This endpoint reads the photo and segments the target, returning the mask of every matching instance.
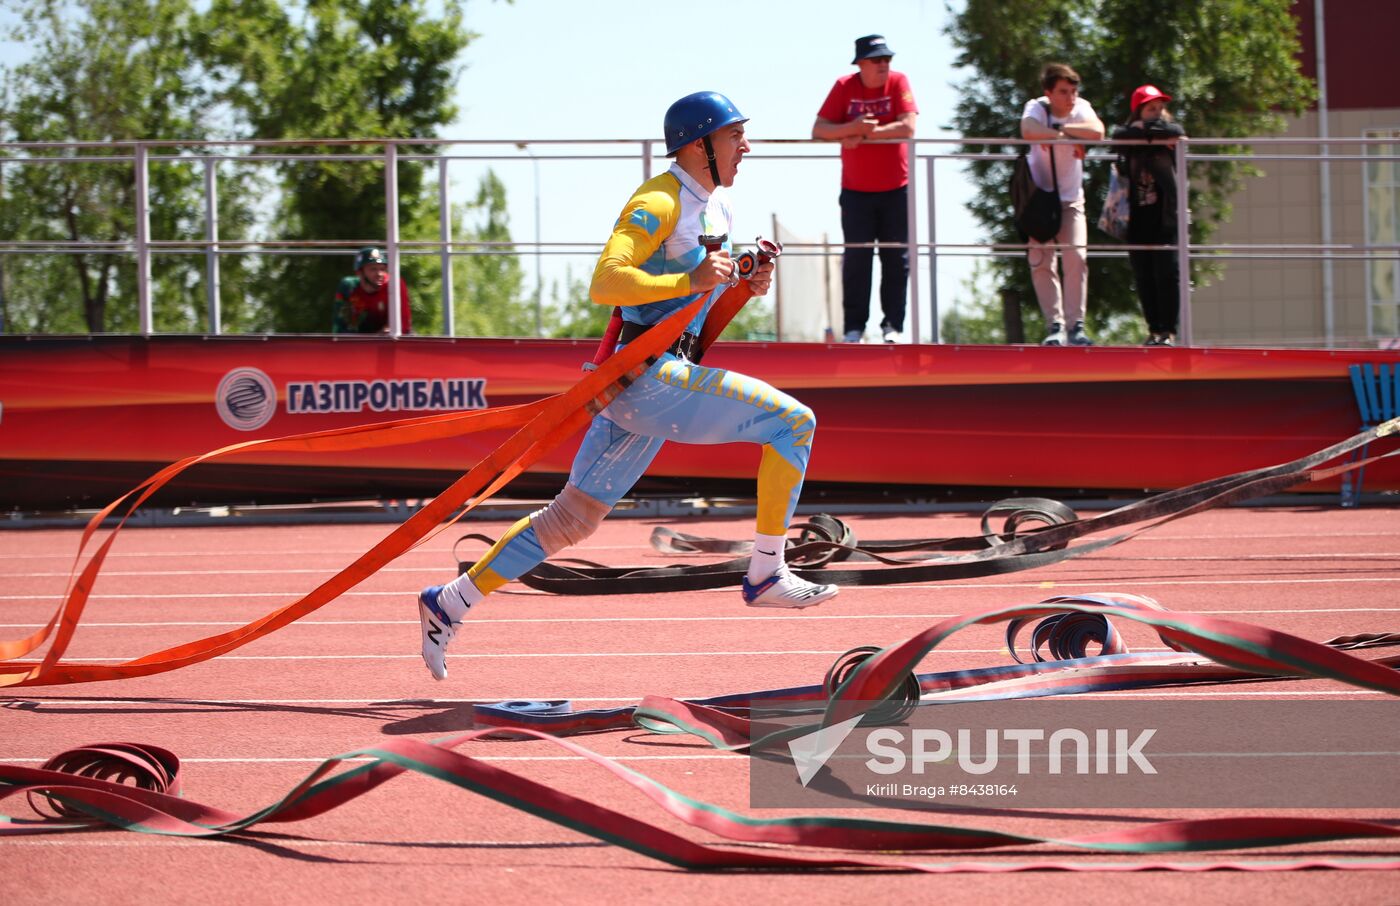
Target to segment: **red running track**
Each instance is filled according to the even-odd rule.
[[[448,682],[433,683],[419,660],[415,592],[454,574],[451,528],[314,614],[228,656],[172,673],[128,681],[0,692],[0,762],[37,765],[59,751],[95,741],[137,741],[163,746],[183,757],[185,796],[243,814],[273,803],[324,758],[403,734],[428,739],[468,728],[468,702],[567,697],[580,707],[632,704],[648,693],[681,698],[818,683],[836,656],[855,646],[897,643],[945,616],[994,605],[1032,603],[1053,594],[1118,591],[1150,596],[1174,610],[1222,615],[1311,638],[1400,629],[1400,520],[1395,509],[1238,508],[1182,519],[1099,555],[1032,572],[966,582],[848,589],[827,605],[803,612],[749,611],[732,591],[563,599],[515,587],[486,601],[454,645]],[[719,898],[800,898],[809,902],[1004,902],[1023,897],[1044,903],[1189,897],[1198,902],[1383,902],[1398,889],[1395,872],[918,875],[834,873],[688,874],[424,777],[405,775],[345,807],[314,820],[257,831],[238,841],[193,841],[111,831],[0,840],[0,902],[188,902],[207,897],[251,903],[414,902],[424,899],[713,902]],[[301,596],[388,533],[383,525],[128,529],[117,538],[68,658],[115,661],[232,628]],[[580,742],[693,797],[748,813],[747,758],[713,751],[692,739],[633,731],[581,737]],[[24,637],[48,619],[64,589],[78,541],[77,529],[0,534],[0,638]],[[724,843],[678,825],[576,758],[540,742],[478,741],[461,750],[698,839]],[[1149,815],[1086,810],[975,817],[969,824],[1044,836],[1085,834]],[[1231,698],[1380,699],[1377,694],[1322,681],[1282,681],[1128,694]],[[646,545],[653,521],[614,520],[575,553],[612,564],[674,563]],[[966,629],[921,666],[926,671],[1006,664],[1001,626]],[[861,539],[964,535],[978,531],[972,515],[850,519]],[[1210,862],[1400,854],[1398,843],[1330,843],[1273,850],[1175,856],[1172,861]],[[1045,847],[917,857],[924,861],[1133,861]],[[697,534],[745,538],[748,519],[661,522]],[[1161,647],[1146,628],[1119,626],[1133,650]],[[1392,823],[1400,817],[1378,809],[1332,813]],[[473,523],[471,530],[498,533],[505,524]],[[24,805],[6,800],[5,814],[27,815]],[[1150,817],[1208,817],[1197,810]]]

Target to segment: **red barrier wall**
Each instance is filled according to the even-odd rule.
[[[1400,363],[1400,353],[1368,351],[912,346],[731,343],[717,345],[705,363],[750,373],[796,395],[815,409],[819,426],[808,480],[810,486],[1111,490],[1163,489],[1294,458],[1356,433],[1360,421],[1346,367],[1354,362]],[[0,507],[43,508],[105,503],[168,462],[234,443],[453,409],[507,405],[556,393],[575,382],[596,341],[352,337],[0,337]],[[315,457],[303,454],[255,455],[195,469],[156,500],[168,504],[432,495],[503,438],[482,436]],[[759,451],[670,445],[649,472],[649,488],[750,494]],[[578,441],[572,441],[546,458],[522,484],[540,494],[556,491]],[[1389,462],[1365,475],[1368,490],[1400,487],[1400,470]]]

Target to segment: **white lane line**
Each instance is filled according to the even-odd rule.
[[[1088,594],[1110,592],[1102,584],[1095,588],[1089,583],[1109,583],[1113,586],[1154,588],[1197,586],[1280,586],[1371,583],[1400,583],[1400,577],[1356,577],[1277,579],[1251,578],[1235,580],[1211,579],[1186,579],[1176,580],[1116,578],[1081,578],[1077,577],[1015,583],[946,583],[937,581],[859,586],[859,593],[863,595],[876,591],[903,590],[945,591],[950,590],[999,589],[1013,590],[1022,589],[1041,590],[1053,588],[1062,593],[1071,590]],[[527,588],[514,588],[496,594],[533,598],[547,598],[558,599],[559,595]],[[688,594],[733,594],[733,587],[695,590]],[[189,595],[169,595],[173,598],[187,598]],[[123,597],[141,598],[145,596],[132,595]],[[391,593],[398,597],[402,593]]]
[[[335,570],[333,565],[319,568],[285,568],[227,569],[153,570],[122,570],[104,569],[99,575],[107,577],[216,576],[244,576],[302,575],[306,574],[325,575]],[[6,574],[8,578],[68,578],[72,573],[64,572],[34,572]],[[385,566],[376,570],[375,574],[394,573],[409,573],[422,574],[426,567],[401,567]]]
[[[1167,557],[1163,556],[1134,556],[1130,558],[1104,557],[1089,557],[1079,558],[1081,562],[1088,562],[1096,559],[1131,560],[1176,562],[1211,561],[1260,561],[1295,560],[1326,560],[1356,558],[1372,558],[1395,559],[1400,556],[1400,552],[1341,552],[1337,553],[1285,553],[1227,556],[1203,555],[1194,555]]]
[[[312,757],[182,757],[181,764],[319,764],[327,760],[326,756]],[[708,754],[652,755],[631,755],[603,756],[615,761],[699,761],[724,762],[742,764],[748,762],[748,755],[717,751]],[[571,755],[543,756],[497,756],[471,755],[474,760],[493,762],[583,762],[588,760],[581,756]],[[0,754],[0,763],[43,763],[49,759],[41,757],[7,757]],[[375,761],[369,756],[342,759],[346,763]]]
[[[1137,544],[1155,542],[1228,540],[1236,542],[1269,539],[1299,538],[1308,540],[1354,538],[1400,537],[1398,531],[1351,531],[1336,532],[1223,533],[1183,535],[1151,533],[1132,539]],[[318,547],[307,549],[273,549],[238,551],[239,556],[298,556],[357,557],[369,548],[341,547]],[[113,551],[106,556],[108,561],[157,557],[224,556],[230,553],[225,549],[194,551],[183,547],[175,550]],[[0,561],[42,558],[60,558],[73,559],[77,552],[76,541],[82,530],[74,528],[72,550],[60,552],[44,550],[0,554]],[[576,551],[651,551],[640,535],[637,542],[622,544],[586,544],[570,548]],[[969,516],[962,525],[940,523],[941,527],[963,532],[968,537],[978,534],[977,516]],[[406,552],[401,557],[416,554],[452,557],[451,548],[418,547]],[[476,544],[471,547],[463,547],[464,551],[485,550],[485,545]],[[736,531],[733,540],[747,540],[751,537]],[[954,537],[948,532],[941,531],[928,537]],[[851,523],[857,529],[862,527],[857,519]],[[864,538],[868,541],[891,540],[882,538]],[[507,527],[511,524],[507,520],[499,524]],[[676,524],[685,525],[684,520],[678,520]]]
[[[478,849],[577,848],[612,848],[613,844],[595,840],[461,840],[343,841],[284,838],[276,840],[277,847],[288,849],[364,848],[381,847],[394,848],[403,846]],[[151,834],[129,834],[120,839],[105,840],[91,838],[85,834],[59,839],[6,839],[4,847],[70,848],[135,848],[158,847],[166,848],[209,847],[209,840],[191,840]]]
[[[481,698],[462,699],[442,698],[429,700],[375,699],[207,699],[162,698],[158,699],[74,699],[56,698],[0,700],[0,710],[42,710],[47,707],[110,706],[120,709],[136,704],[146,707],[166,706],[183,709],[193,705],[232,706],[242,705],[333,706],[364,705],[383,711],[407,708],[424,710],[442,706],[489,704],[499,701],[547,701],[570,700],[575,712],[599,706],[631,705],[640,703],[645,696],[572,698],[566,693],[547,692],[485,701]],[[1077,693],[1074,698],[1192,698],[1374,696],[1389,696],[1384,691],[1360,689],[1245,691],[1226,688],[1212,691],[1160,691]],[[665,696],[680,701],[695,701],[716,696],[706,695],[671,695]]]
[[[1091,582],[1108,582],[1122,587],[1275,586],[1376,583],[1381,584],[1400,583],[1400,577],[1372,577],[1368,576],[1278,579],[1252,578],[1234,580],[1220,579],[1133,579],[1129,578],[1091,579],[1076,578],[1015,583],[908,583],[860,586],[862,596],[876,591],[917,589],[929,591],[980,589],[1081,589],[1086,593],[1108,593],[1106,588],[1085,588]],[[95,594],[88,597],[90,602],[129,600],[217,600],[267,598],[298,600],[303,592],[201,592],[193,593],[149,594]],[[403,591],[347,591],[338,598],[410,598],[412,593]],[[59,595],[0,595],[0,602],[44,601],[56,602]],[[524,588],[496,593],[513,597],[545,597],[558,600],[560,596],[552,593]],[[695,590],[687,594],[735,594],[733,587]]]
[[[547,653],[467,653],[447,655],[453,659],[581,658],[644,658],[667,657],[735,657],[809,655],[831,656],[845,654],[849,649],[828,650],[715,651],[677,652],[569,652]],[[220,655],[217,661],[284,661],[417,659],[421,654],[407,654],[277,655]],[[120,663],[130,658],[126,656],[107,656],[103,657],[63,657],[63,663]],[[1007,650],[1003,649],[938,649],[944,654],[1005,654]],[[41,658],[14,659],[11,663],[41,663]],[[1169,649],[1141,649],[1148,653],[1155,651],[1165,652]]]
[[[1224,690],[1205,692],[1176,691],[1095,693],[1080,693],[1075,697],[1082,698],[1192,698],[1277,697],[1360,696],[1364,695],[1385,696],[1389,697],[1390,693],[1374,690],[1343,689],[1343,690],[1254,691]]]
[[[16,699],[0,700],[0,707],[7,705],[13,710],[26,710],[21,706],[29,702],[38,705],[87,706],[107,704],[120,705],[140,704],[144,706],[168,705],[172,707],[186,707],[192,705],[373,705],[385,709],[400,707],[426,708],[444,704],[463,704],[492,703],[480,698],[444,698],[427,700],[417,699],[371,698],[365,699],[273,699],[239,698],[221,699],[172,697],[132,699],[73,699],[44,697],[40,699]],[[574,703],[583,702],[641,701],[641,695],[634,698],[599,698],[573,699]],[[550,696],[525,697],[529,700],[547,700]]]
[[[172,550],[125,551],[110,551],[105,559],[109,562],[124,559],[159,558],[163,557],[184,558],[204,556],[220,558],[234,553],[239,556],[298,557],[318,556],[355,559],[369,549],[372,543],[362,548],[333,548],[246,550],[230,551],[225,548],[202,550],[192,550],[186,547]],[[77,547],[75,543],[70,550],[59,552],[48,550],[36,550],[30,553],[0,553],[0,561],[32,559],[43,557],[74,559],[77,554]],[[653,555],[659,553],[651,550],[646,542],[626,544],[587,544],[570,547],[574,551],[645,551]],[[439,548],[415,547],[399,555],[399,559],[413,555],[454,556],[450,547]],[[472,545],[464,544],[461,549],[464,553],[470,551],[484,552],[488,547],[480,542]],[[1326,534],[1306,537],[1331,537]],[[91,553],[96,548],[89,546],[87,553]],[[692,556],[680,554],[668,556]]]
[[[571,624],[622,623],[822,621],[892,620],[897,619],[930,620],[951,618],[960,615],[952,613],[923,613],[919,614],[774,615],[770,616],[658,617],[549,618],[473,619],[470,625],[558,623]],[[1393,607],[1280,608],[1191,610],[1192,614],[1219,615],[1342,613],[1400,613],[1400,605]],[[218,621],[82,622],[83,628],[129,628],[146,629],[166,627],[235,627],[245,625],[246,621]],[[322,620],[302,619],[288,626],[418,626],[418,620]],[[39,628],[46,624],[37,623],[0,623],[0,629],[30,630]]]
[[[503,619],[473,618],[470,625],[551,623],[578,624],[598,623],[607,624],[630,622],[643,623],[756,621],[754,622],[907,619],[939,619],[957,616],[951,613],[924,613],[916,614],[773,615],[767,616],[661,617],[547,618],[509,618]],[[84,628],[148,628],[165,626],[232,627],[245,625],[246,621],[222,621],[82,622]],[[309,626],[396,626],[419,625],[419,620],[351,620],[335,621],[303,619],[288,625]],[[0,624],[1,629],[32,629],[42,627],[43,623]]]
[[[1126,556],[1098,555],[1082,558],[1081,563],[1108,562],[1118,563],[1135,561],[1188,563],[1197,562],[1243,562],[1322,561],[1368,559],[1392,560],[1400,556],[1400,552],[1342,552],[1338,553],[1284,553],[1226,556],[1198,555],[1172,556],[1144,556],[1135,554]],[[324,575],[333,570],[334,565],[317,568],[261,568],[243,569],[130,570],[106,569],[100,574],[106,577],[141,577],[145,578],[190,576],[207,577],[230,576],[269,576]],[[3,574],[10,579],[66,579],[72,575],[69,571],[21,572]],[[390,574],[399,573],[422,574],[427,567],[386,566],[376,570],[376,574]],[[656,561],[639,565],[659,567],[688,563],[674,559]]]

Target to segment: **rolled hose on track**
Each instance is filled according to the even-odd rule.
[[[796,574],[813,582],[843,586],[865,586],[962,580],[1010,573],[1047,566],[1107,549],[1165,523],[1218,506],[1232,504],[1361,469],[1381,459],[1400,454],[1400,449],[1365,458],[1354,454],[1349,461],[1325,468],[1324,464],[1366,448],[1373,440],[1400,432],[1400,419],[1395,419],[1294,461],[1213,479],[1146,498],[1087,519],[1079,519],[1066,504],[1042,498],[1014,498],[997,503],[983,514],[981,535],[962,538],[859,542],[846,524],[825,514],[800,524],[798,540],[786,552]],[[659,567],[613,567],[581,559],[559,558],[544,561],[518,578],[527,587],[557,594],[613,595],[698,590],[741,585],[750,560],[742,556],[716,563]],[[653,533],[653,546],[666,553],[748,553],[750,543],[700,537],[658,527]],[[871,568],[829,568],[835,562],[862,560],[879,564]],[[1125,528],[1118,534],[1085,541],[1088,535]],[[1006,517],[999,533],[991,526],[994,516]],[[891,555],[910,552],[925,552],[912,558]],[[459,572],[471,565],[458,557]]]
[[[381,739],[369,746],[328,758],[271,805],[242,815],[178,796],[179,759],[157,747],[126,743],[91,746],[71,757],[68,752],[41,768],[0,764],[0,796],[24,793],[44,803],[60,802],[66,811],[33,819],[0,816],[0,836],[81,831],[98,826],[184,837],[238,836],[258,825],[308,820],[347,803],[405,772],[416,772],[683,870],[857,868],[940,873],[1039,870],[1093,871],[1154,870],[1399,870],[1400,857],[1309,853],[1261,860],[1167,861],[1160,854],[1267,848],[1332,840],[1395,840],[1400,830],[1384,822],[1304,816],[1237,815],[1142,822],[1070,836],[1049,837],[952,823],[946,818],[883,821],[829,814],[782,817],[748,816],[684,795],[637,771],[557,736],[524,727],[517,734],[553,744],[584,765],[605,771],[676,821],[723,841],[717,846],[682,834],[453,749],[494,732],[480,729],[427,742],[408,738]],[[1058,612],[1096,614],[1139,622],[1216,662],[1199,666],[1240,679],[1256,671],[1274,677],[1327,678],[1400,696],[1394,658],[1369,662],[1330,646],[1271,630],[1209,616],[1150,609],[1132,596],[1089,596],[984,610],[945,619],[897,646],[856,652],[814,726],[819,728],[843,716],[842,706],[869,705],[902,683],[917,662],[955,632],[973,625],[1034,619]],[[747,735],[747,722],[729,713],[651,697],[633,718],[639,726],[665,725],[731,750],[763,743]],[[1016,862],[946,861],[932,854],[1024,849],[1038,845],[1054,847],[1055,855]],[[152,781],[125,784],[134,758],[150,760]],[[1074,852],[1113,854],[1113,862],[1077,860]],[[1379,637],[1334,639],[1337,644],[1377,644]],[[530,702],[506,702],[522,711],[536,710]],[[1081,664],[1069,662],[1078,674],[1095,675]],[[110,758],[113,766],[94,769],[95,762]],[[1096,664],[1125,657],[1090,658]]]

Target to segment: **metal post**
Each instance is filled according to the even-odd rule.
[[[1360,223],[1367,225],[1363,235],[1364,251],[1368,269],[1374,253],[1372,247],[1374,243],[1371,215],[1371,191],[1362,191],[1361,196],[1362,206]],[[1363,135],[1368,139],[1361,149],[1361,155],[1369,156],[1373,153],[1382,154],[1388,153],[1385,144],[1371,144],[1371,138],[1379,138],[1379,135],[1368,135],[1372,130],[1364,130]],[[1364,305],[1366,338],[1375,338],[1374,306],[1367,297]],[[1363,163],[1362,168],[1369,185],[1369,163]]]
[[[927,169],[927,189],[929,252],[931,321],[930,342],[936,344],[941,343],[941,323],[938,290],[938,265],[935,172],[936,157],[931,156],[926,159]]]
[[[643,140],[642,146],[643,181],[649,180],[652,176],[652,140]]]
[[[4,256],[0,256],[0,334],[6,333],[6,318],[8,305],[5,294],[6,283],[4,261]],[[4,185],[5,168],[0,164],[0,203],[2,203],[5,196]]]
[[[542,280],[541,257],[541,200],[539,167],[538,160],[532,152],[526,147],[527,152],[530,156],[532,161],[534,181],[534,207],[535,247],[534,251],[536,284],[534,297],[535,335],[538,338],[542,336]]]
[[[450,338],[455,335],[455,307],[453,291],[453,269],[451,251],[451,246],[453,235],[451,207],[448,197],[448,187],[447,158],[439,158],[439,185],[438,198],[440,213],[440,240],[443,244],[440,256],[441,264],[443,333]]]
[[[222,333],[220,294],[220,271],[218,253],[218,237],[217,169],[215,159],[206,156],[203,161],[205,194],[206,286],[208,328],[209,334],[218,335]]]
[[[396,144],[391,141],[385,147],[386,211],[386,249],[390,262],[390,279],[387,294],[387,304],[389,312],[390,335],[396,338],[402,335],[403,328],[400,308],[401,276],[399,241],[397,166],[398,151]]]
[[[837,318],[841,317],[842,313],[834,311],[831,267],[831,246],[828,233],[823,233],[821,238],[822,246],[822,264],[823,300],[828,324],[825,342],[840,342],[843,338],[843,334],[838,332]],[[844,331],[844,323],[838,326]]]
[[[136,228],[137,298],[140,332],[144,336],[150,336],[153,330],[153,321],[151,287],[149,192],[148,151],[145,145],[138,143],[134,149]]]
[[[1319,136],[1322,140],[1319,170],[1322,244],[1329,247],[1333,241],[1332,202],[1329,155],[1331,146],[1326,141],[1330,136],[1327,85],[1327,66],[1325,48],[1325,17],[1324,0],[1314,0],[1315,47],[1318,99]],[[1324,331],[1327,348],[1335,348],[1335,294],[1333,261],[1330,248],[1324,252],[1322,264]]]
[[[782,281],[778,280],[775,269],[773,284],[774,290],[774,311],[775,339],[779,342],[783,341],[782,321],[783,303],[783,286]],[[775,211],[771,216],[772,239],[779,242],[779,221]]]
[[[1181,345],[1190,347],[1193,343],[1191,299],[1189,233],[1189,175],[1187,169],[1187,139],[1183,138],[1176,142],[1175,154],[1178,214],[1176,243],[1178,248],[1179,284],[1179,328],[1178,339]]]
[[[908,184],[906,190],[909,270],[907,314],[908,318],[907,333],[910,342],[919,344],[921,335],[919,318],[920,302],[919,281],[917,197],[916,193],[917,151],[916,140],[912,137],[906,140],[910,160]]]

